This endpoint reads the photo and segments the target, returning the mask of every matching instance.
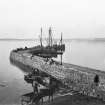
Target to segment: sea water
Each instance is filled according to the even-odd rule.
[[[10,54],[10,52],[14,49],[27,46],[28,47],[35,46],[39,44],[39,41],[35,40],[1,40],[0,43],[0,104],[15,104],[20,103],[20,96],[23,94],[30,92],[32,92],[32,88],[31,84],[27,84],[24,80],[24,75],[26,73],[17,67],[13,66],[10,62],[9,58]],[[63,62],[70,63],[86,67],[88,67],[100,70],[105,71],[105,41],[86,40],[85,40],[67,40],[69,41],[64,41],[66,45],[66,47],[65,51],[63,55]],[[60,55],[56,60],[60,61]]]

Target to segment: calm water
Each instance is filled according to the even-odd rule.
[[[12,50],[16,48],[28,46],[28,47],[33,46],[37,44],[38,44],[38,42],[32,41],[0,41],[0,76],[0,104],[6,104],[15,103],[19,103],[20,98],[19,100],[20,95],[21,95],[28,92],[32,91],[32,89],[31,85],[26,83],[24,80],[24,72],[18,68],[10,64],[9,57],[11,49]],[[67,42],[66,43],[66,51],[63,56],[63,62],[66,62],[79,65],[93,68],[105,71],[105,42],[97,41],[81,41],[71,40]],[[58,57],[58,60],[60,60],[60,57]]]

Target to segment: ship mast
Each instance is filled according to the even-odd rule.
[[[41,48],[42,46],[42,28],[41,26],[41,31],[40,40]]]
[[[52,31],[50,26],[49,31],[49,35],[48,44],[51,48],[52,46]]]

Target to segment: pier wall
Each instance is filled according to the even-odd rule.
[[[98,97],[104,99],[105,97],[105,73],[103,72],[91,69],[78,66],[70,64],[71,65],[67,64],[62,64],[64,65],[56,64],[51,64],[51,65],[47,62],[46,62],[45,58],[40,57],[36,56],[35,56],[31,58],[31,54],[27,53],[23,53],[19,52],[18,53],[14,52],[11,52],[10,56],[10,60],[11,58],[15,63],[15,61],[19,62],[25,66],[29,66],[33,68],[37,68],[42,71],[52,76],[58,80],[60,80],[66,87],[75,90],[73,91],[77,91],[83,94],[89,95],[91,96]],[[97,73],[99,76],[99,86],[95,86],[94,79],[94,78]]]

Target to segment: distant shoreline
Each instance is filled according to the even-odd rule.
[[[92,41],[105,41],[105,38],[65,38],[62,40],[78,40],[83,41],[81,40],[86,40],[89,41],[87,40]],[[0,38],[0,42],[2,40],[38,40],[39,42],[39,39],[35,38],[28,38],[24,39],[12,38]],[[56,39],[52,39],[55,40],[61,40],[58,38],[54,38]],[[47,38],[43,38],[43,40],[47,40]]]
[[[70,39],[63,39],[63,43],[69,42],[70,44],[72,41],[85,42],[91,42],[89,43],[94,42],[100,42],[104,43],[105,42],[105,38],[86,38],[88,39],[83,38],[79,39],[81,38],[72,38]],[[1,43],[3,41],[11,42],[12,41],[29,41],[38,42],[40,45],[40,40],[38,39],[0,39]],[[53,39],[54,43],[59,43],[60,39]],[[46,42],[47,42],[47,39],[45,38],[41,41]]]

